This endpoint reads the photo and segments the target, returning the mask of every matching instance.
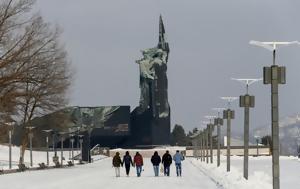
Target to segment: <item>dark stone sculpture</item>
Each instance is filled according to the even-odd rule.
[[[131,124],[133,135],[138,138],[134,143],[145,145],[158,145],[169,144],[170,126],[170,107],[168,101],[168,86],[167,73],[166,75],[169,50],[169,46],[165,39],[165,28],[161,17],[160,15],[159,28],[159,41],[157,47],[142,50],[143,58],[135,62],[139,64],[140,72],[140,86],[141,92],[139,106],[132,113],[131,120]]]

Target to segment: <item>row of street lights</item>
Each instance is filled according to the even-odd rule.
[[[279,45],[300,44],[298,41],[286,42],[266,42],[250,41],[250,44],[263,47],[273,52],[273,65],[270,67],[264,67],[263,72],[263,84],[271,84],[271,111],[272,133],[272,163],[273,185],[273,189],[280,189],[279,164],[279,123],[278,100],[278,84],[286,84],[285,71],[285,67],[281,67],[275,64],[276,50]],[[217,125],[217,166],[220,167],[220,143],[221,139],[220,126],[224,124],[222,119],[227,119],[227,171],[230,172],[230,150],[231,142],[230,144],[231,132],[231,120],[234,119],[234,110],[229,109],[231,102],[238,99],[238,97],[220,97],[228,102],[228,109],[218,108],[214,108],[214,110],[218,111],[218,116],[204,116],[210,120],[209,122],[201,122],[208,126],[201,131],[196,135],[192,137],[197,140],[196,144],[199,145],[200,151],[200,157],[201,161],[205,161],[206,156],[206,163],[209,163],[208,156],[210,156],[210,163],[213,163],[213,152],[212,147],[213,143],[212,136],[213,127]],[[244,171],[244,178],[248,180],[249,142],[249,110],[255,106],[255,97],[248,94],[250,85],[258,81],[262,80],[262,78],[256,79],[232,79],[246,84],[246,94],[239,96],[239,106],[244,108],[244,165],[243,163]],[[220,118],[220,113],[223,109],[223,118]],[[210,149],[210,154],[208,152],[209,147]],[[215,123],[211,123],[213,119]],[[258,155],[258,148],[257,153]]]
[[[58,133],[61,137],[61,161],[60,163],[62,167],[64,158],[63,153],[64,149],[63,144],[65,135],[68,134],[67,132],[57,132],[52,129],[47,129],[49,130],[44,130],[42,131],[46,133],[46,148],[47,166],[49,166],[49,137],[52,133],[53,150],[54,152],[53,161],[54,163],[58,163],[58,158],[56,149],[55,145],[55,137]],[[32,149],[33,145],[32,141],[34,136],[33,131],[35,127],[30,126],[25,128],[28,129],[29,148],[30,152],[30,166],[33,167],[33,158]],[[9,169],[12,169],[12,139],[13,125],[10,125],[9,133]],[[70,142],[71,142],[71,156],[72,164],[74,164],[74,148],[75,136],[73,133],[69,133]],[[83,139],[83,135],[78,134],[78,136],[80,147],[80,159],[82,162],[82,155]]]

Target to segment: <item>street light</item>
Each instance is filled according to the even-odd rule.
[[[53,162],[54,162],[55,166],[59,166],[59,159],[57,155],[57,152],[56,143],[58,131],[54,129],[53,130],[51,133],[52,133],[52,143],[53,147],[54,155],[52,158]]]
[[[200,129],[199,132],[197,139],[198,137],[199,151],[199,156],[201,162],[202,160],[202,154],[203,156],[202,151],[202,132]]]
[[[93,130],[93,124],[89,127],[88,128],[88,163],[91,163],[91,151],[90,153],[91,149],[91,134]]]
[[[76,147],[78,152],[78,148],[80,148],[79,140],[80,136],[79,138],[80,130],[81,127],[80,126],[75,127],[77,128],[77,140]]]
[[[190,136],[193,148],[193,157],[195,158],[197,155],[197,149],[196,151],[197,147],[197,134],[195,133],[191,136]]]
[[[29,126],[30,127],[26,127],[26,129],[29,129],[28,138],[29,138],[30,148],[30,166],[33,167],[33,163],[32,150],[32,140],[33,136],[32,129],[36,128],[35,127]]]
[[[273,189],[280,189],[280,179],[279,158],[280,154],[279,149],[279,120],[278,99],[278,84],[286,84],[285,70],[286,71],[285,67],[276,65],[275,59],[276,57],[276,50],[278,46],[285,46],[295,44],[299,45],[300,43],[298,41],[284,42],[265,42],[255,41],[251,40],[249,44],[262,47],[267,49],[273,52],[273,65],[270,67],[264,67],[264,84],[271,84],[271,110],[272,132],[272,162],[273,184]]]
[[[210,144],[210,161],[212,165],[213,162],[213,135],[212,137],[213,133],[214,127],[213,121],[215,117],[216,119],[216,116],[207,115],[206,117],[205,115],[205,118],[209,119],[209,124],[207,125],[209,130]]]
[[[192,144],[194,147],[194,157],[198,158],[196,159],[198,160],[200,156],[200,139],[199,141],[200,135],[200,131],[198,131],[191,136],[192,140]]]
[[[74,134],[70,134],[71,149],[71,155],[72,163],[74,166],[74,143],[75,139],[74,138]]]
[[[208,144],[209,136],[209,132],[208,128],[205,128],[204,130],[204,134],[205,148],[206,162],[208,165],[209,161],[209,152],[208,147],[209,149]],[[204,160],[205,162],[205,159]]]
[[[59,132],[59,133],[61,137],[61,166],[63,166],[63,159],[64,161],[63,153],[64,147],[63,146],[64,138],[64,134],[66,134],[66,132]]]
[[[7,124],[9,127],[9,134],[8,132],[9,136],[9,169],[12,169],[12,135],[14,127],[15,122],[8,122]]]
[[[209,129],[210,131],[208,124],[210,124],[210,122],[208,121],[203,121],[202,123],[206,125],[207,127],[206,126],[204,137],[205,135],[205,141],[206,155],[206,162],[208,165],[209,161],[209,144],[208,146],[209,142]]]
[[[47,160],[47,166],[49,166],[49,133],[53,131],[52,129],[47,129],[49,130],[43,130],[46,134],[46,146]]]
[[[255,140],[256,138],[257,150],[257,156],[259,156],[259,149],[258,145],[259,147],[259,142],[260,136],[254,136]]]
[[[79,139],[80,147],[80,162],[82,162],[82,149],[83,139],[84,135],[78,135]]]
[[[200,131],[200,149],[201,161],[205,161],[205,129],[202,129],[204,130]],[[201,128],[206,128],[205,127],[205,125],[201,125]]]
[[[226,156],[227,154],[227,172],[231,171],[230,170],[230,157],[231,151],[230,153],[231,137],[231,119],[234,119],[234,110],[232,110],[230,109],[231,105],[232,102],[238,99],[238,97],[234,97],[229,96],[225,97],[221,97],[222,100],[226,100],[227,101],[228,109],[223,111],[223,119],[227,119],[227,141],[226,143],[227,147],[227,151]]]
[[[223,120],[220,116],[221,111],[223,111],[226,109],[224,108],[214,108],[212,109],[218,112],[218,114],[217,118],[214,119],[214,124],[217,125],[217,167],[221,166],[220,165],[220,150],[221,134],[221,125],[223,125]]]
[[[244,96],[240,96],[240,107],[244,107],[244,178],[247,179],[248,179],[248,174],[249,156],[249,119],[250,107],[253,108],[254,108],[255,104],[255,97],[248,94],[249,88],[250,85],[254,83],[262,80],[262,78],[256,79],[240,79],[232,78],[232,80],[235,80],[240,82],[246,85],[246,93]]]
[[[207,154],[206,153],[206,129],[204,128],[202,132],[202,138],[201,136],[202,140],[202,161],[205,162],[205,158]]]
[[[72,131],[72,127],[70,127],[68,128],[69,138],[69,143],[68,147],[69,151],[68,150],[69,154],[68,152],[69,158],[70,161],[71,157],[71,149],[70,148],[71,144],[71,140],[70,139]]]

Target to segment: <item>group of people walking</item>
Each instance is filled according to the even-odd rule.
[[[164,174],[164,176],[170,176],[170,167],[173,161],[175,162],[177,176],[181,176],[182,172],[182,166],[181,162],[185,159],[178,149],[173,157],[170,154],[168,149],[162,157],[160,157],[157,151],[156,150],[151,158],[151,162],[153,166],[154,172],[154,174],[157,178],[159,176],[160,166],[161,163],[162,165],[161,169]],[[113,158],[112,162],[113,166],[115,169],[116,177],[120,177],[120,167],[124,165],[125,167],[126,175],[129,176],[130,171],[130,167],[136,167],[136,171],[137,177],[140,177],[143,170],[143,166],[144,164],[142,155],[138,152],[136,152],[136,154],[133,159],[130,155],[128,151],[127,150],[124,156],[123,155],[123,160],[121,160],[120,153],[116,152],[115,156]]]

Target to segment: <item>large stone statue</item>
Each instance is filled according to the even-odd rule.
[[[135,61],[139,64],[140,72],[140,87],[141,91],[140,100],[140,111],[143,112],[147,109],[148,109],[152,106],[151,102],[153,99],[152,93],[152,89],[156,90],[157,86],[158,75],[156,72],[157,69],[162,69],[166,70],[166,68],[167,60],[166,62],[167,53],[161,49],[157,48],[151,48],[142,51],[144,57],[140,60]],[[168,104],[165,104],[161,106],[168,106]],[[162,109],[166,109],[169,107],[166,107]]]
[[[139,114],[145,111],[148,109],[152,109],[153,115],[155,117],[167,117],[169,114],[169,106],[167,92],[167,75],[166,75],[169,50],[168,44],[165,40],[165,32],[163,22],[160,16],[160,23],[159,28],[160,26],[159,37],[159,43],[157,47],[142,50],[143,58],[135,62],[139,64],[140,72],[140,88],[141,90],[139,106]]]
[[[167,66],[169,51],[169,46],[165,39],[165,31],[163,21],[160,15],[159,26],[159,41],[157,47],[142,50],[143,58],[135,62],[139,64],[140,74],[140,97],[139,106],[132,112],[131,121],[131,130],[134,138],[138,140],[134,142],[142,145],[156,145],[169,144],[170,126],[170,107],[168,101],[168,89],[167,70]]]

